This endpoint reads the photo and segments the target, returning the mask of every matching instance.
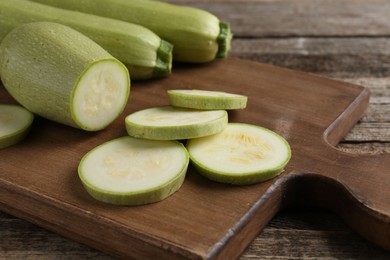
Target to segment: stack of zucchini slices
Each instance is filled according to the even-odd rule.
[[[267,180],[280,174],[290,159],[291,151],[288,143],[284,138],[272,131],[255,125],[240,123],[229,123],[227,110],[238,109],[245,109],[247,102],[247,96],[216,91],[198,90],[169,90],[168,94],[170,101],[170,105],[150,108],[137,111],[127,116],[125,120],[126,129],[129,135],[103,144],[95,148],[85,155],[79,166],[79,175],[89,193],[96,199],[110,203],[125,205],[137,205],[155,202],[162,200],[179,190],[184,180],[188,165],[190,161],[198,172],[210,180],[228,184],[243,185],[253,184]]]

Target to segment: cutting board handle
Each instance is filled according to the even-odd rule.
[[[390,154],[368,155],[362,155],[350,154],[339,151],[332,147],[328,147],[331,152],[326,152],[333,155],[327,160],[333,160],[333,164],[318,162],[318,168],[310,172],[292,172],[279,181],[284,187],[280,189],[284,191],[282,204],[282,208],[286,208],[306,206],[322,207],[331,210],[337,214],[358,233],[370,241],[389,251],[390,249],[390,185],[389,170]]]

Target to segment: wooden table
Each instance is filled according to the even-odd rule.
[[[222,20],[230,22],[235,37],[231,56],[242,58],[308,72],[367,86],[372,93],[368,112],[345,137],[338,148],[351,153],[389,153],[390,147],[390,0],[243,0],[239,1],[221,0],[177,0],[172,2],[198,7],[214,13]],[[304,208],[279,213],[253,242],[242,255],[240,259],[286,259],[317,258],[382,259],[390,257],[390,253],[378,248],[359,236],[331,212],[319,209],[310,209]],[[0,213],[0,259],[23,259],[29,257],[36,259],[83,259],[87,258],[111,259],[111,257],[81,244],[74,242],[29,223],[4,213]]]

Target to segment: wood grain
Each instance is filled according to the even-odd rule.
[[[242,255],[239,259],[363,259],[387,259],[389,255],[388,252],[377,248],[359,236],[346,226],[336,215],[326,211],[315,209],[306,209],[300,209],[292,210],[278,214],[269,224]]]
[[[389,1],[383,0],[296,0],[292,1],[286,0],[244,0],[238,1],[230,0],[204,1],[184,0],[169,0],[168,2],[192,6],[204,9],[216,14],[219,18],[230,22],[233,28],[233,32],[238,38],[269,37],[303,36],[307,37],[320,36],[358,36],[362,35],[367,36],[390,36],[389,19],[390,5]]]
[[[232,42],[234,50],[232,55],[238,57],[289,68],[318,74],[329,75],[333,77],[349,77],[353,76],[366,77],[371,76],[382,77],[390,74],[390,44],[388,38],[364,38],[360,37],[348,38],[313,38],[298,37],[294,38],[268,39],[238,39]]]
[[[0,205],[2,210],[114,255],[125,257],[143,256],[148,258],[158,255],[163,258],[208,258],[223,259],[237,257],[260,231],[281,208],[303,205],[316,205],[336,211],[359,232],[368,239],[383,247],[390,247],[390,238],[386,235],[390,228],[387,222],[390,215],[390,206],[385,202],[390,195],[385,188],[390,181],[383,172],[387,158],[354,157],[337,152],[326,143],[336,144],[363,114],[368,103],[368,92],[362,87],[294,71],[236,59],[229,59],[202,66],[176,67],[172,76],[163,80],[134,83],[132,95],[124,115],[105,131],[94,134],[87,133],[43,120],[38,121],[25,142],[2,151]],[[257,185],[233,188],[213,183],[202,178],[191,169],[183,186],[177,194],[162,202],[142,207],[129,208],[106,205],[93,200],[82,187],[76,176],[78,162],[85,152],[100,143],[124,135],[123,116],[141,108],[167,104],[166,90],[171,87],[180,88],[212,89],[247,94],[250,99],[247,109],[230,114],[230,121],[258,124],[271,129],[286,137],[292,146],[293,157],[285,173],[274,180]],[[373,169],[377,172],[368,183],[359,181]],[[22,166],[21,160],[29,160],[28,166]],[[358,225],[362,219],[367,222],[365,226]],[[130,251],[127,246],[130,242],[133,246]],[[42,160],[52,162],[46,166]],[[305,196],[311,199],[303,203]],[[325,197],[330,197],[330,204]]]
[[[231,22],[236,39],[233,45],[233,56],[264,62],[323,75],[366,86],[371,92],[370,106],[367,114],[346,136],[336,147],[351,154],[375,154],[390,153],[390,136],[388,115],[390,100],[389,89],[390,84],[388,39],[390,27],[389,2],[385,0],[379,1],[343,0],[311,1],[245,0],[241,1],[217,0],[213,1],[205,0],[196,1],[184,0],[171,1],[172,2],[200,7],[215,13],[223,19]],[[353,231],[341,221],[339,217],[327,211],[301,209],[293,211],[285,211],[276,216],[243,254],[241,259],[295,259],[310,258],[363,259],[385,259],[389,257],[389,253],[379,249]],[[31,257],[41,259],[83,259],[87,258],[108,259],[112,258],[87,246],[75,242],[4,213],[0,213],[0,259],[19,259]],[[321,14],[321,10],[328,10],[327,14]],[[305,10],[304,14],[296,10]],[[299,48],[299,42],[305,43]],[[348,45],[355,46],[348,50]],[[322,47],[316,49],[317,44]]]

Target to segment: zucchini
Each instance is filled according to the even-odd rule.
[[[33,1],[71,10],[75,10],[134,23],[147,27],[156,33],[162,38],[170,42],[174,45],[173,56],[174,60],[185,62],[207,62],[219,58],[227,57],[229,51],[232,37],[229,24],[220,21],[217,17],[210,13],[200,9],[161,2],[157,1],[139,0],[66,0],[33,0]]]
[[[193,89],[189,90],[185,89],[172,89],[167,91],[171,106],[182,107],[189,108],[207,110],[227,110],[244,109],[247,104],[247,96],[236,94],[219,91],[199,90]]]
[[[163,106],[159,107],[154,107],[140,110],[129,115],[125,118],[126,129],[129,135],[135,137],[156,140],[180,140],[205,136],[217,133],[223,130],[228,123],[228,113],[224,110],[198,110],[183,108],[177,108],[170,106]]]
[[[81,181],[88,193],[95,199],[111,204],[133,206],[151,203],[163,200],[177,191],[181,186],[184,180],[189,162],[189,158],[188,153],[183,145],[176,141],[155,141],[133,138],[128,136],[115,139],[107,142],[93,149],[84,156],[80,162],[78,170]]]
[[[0,104],[0,149],[8,147],[17,143],[24,139],[28,133],[31,127],[34,117],[33,113],[18,105],[4,104]]]
[[[19,103],[32,112],[48,119],[71,126],[91,131],[101,130],[107,126],[120,115],[127,103],[130,89],[130,81],[128,71],[125,66],[93,41],[77,31],[60,24],[49,22],[36,22],[21,25],[12,30],[2,41],[0,45],[0,76],[6,89]]]
[[[0,0],[0,40],[14,28],[21,24],[38,21],[49,21],[63,24],[73,28],[84,34],[104,48],[112,55],[125,64],[128,68],[132,79],[144,79],[162,77],[168,76],[171,72],[172,62],[172,45],[163,40],[153,32],[145,27],[113,19],[101,17],[84,13],[66,10],[28,1],[20,0]]]
[[[291,150],[289,144],[283,137],[268,129],[255,125],[240,123],[230,123],[222,132],[215,135],[189,140],[187,144],[187,148],[190,155],[190,159],[197,171],[208,179],[219,182],[238,185],[246,185],[261,182],[273,178],[281,173],[289,161],[291,156]]]

